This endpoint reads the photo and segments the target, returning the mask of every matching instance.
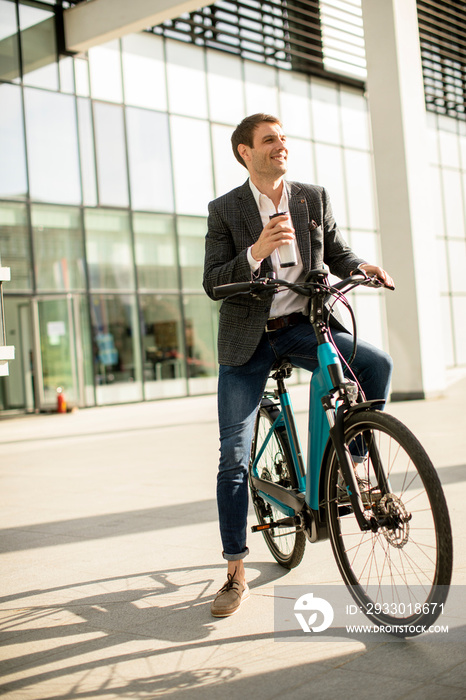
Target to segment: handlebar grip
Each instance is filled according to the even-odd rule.
[[[215,298],[219,299],[228,297],[236,294],[247,293],[251,291],[253,283],[249,282],[242,282],[238,283],[230,283],[214,287],[213,291]]]

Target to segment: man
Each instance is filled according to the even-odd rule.
[[[285,181],[288,152],[281,122],[271,115],[256,114],[242,120],[231,137],[234,156],[249,171],[249,178],[244,184],[210,203],[204,274],[204,289],[212,299],[214,286],[264,276],[273,269],[282,280],[302,281],[309,270],[323,267],[324,262],[334,274],[344,279],[359,267],[390,285],[394,282],[384,270],[357,257],[344,241],[336,225],[326,190],[320,187]],[[276,360],[286,357],[296,366],[312,371],[317,367],[317,345],[314,332],[308,320],[306,299],[288,290],[275,295],[273,300],[256,299],[249,296],[226,299],[221,306],[218,341],[219,363],[218,407],[220,436],[220,458],[217,485],[217,497],[223,554],[228,564],[227,581],[212,603],[211,612],[216,618],[232,615],[249,595],[243,560],[248,553],[246,534],[248,499],[247,471],[256,412],[271,369]],[[385,353],[360,340],[352,367],[368,399],[387,398],[392,368],[391,358]],[[279,249],[297,243],[298,265],[280,268]],[[332,329],[333,337],[342,354],[348,358],[352,348],[352,336],[342,330]],[[272,218],[278,212],[290,212]]]

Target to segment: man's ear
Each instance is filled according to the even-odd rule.
[[[245,162],[248,162],[250,159],[250,148],[244,144],[239,144],[237,148],[238,154],[242,157]]]

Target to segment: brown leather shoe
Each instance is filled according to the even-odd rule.
[[[218,592],[214,600],[211,605],[211,614],[215,617],[225,617],[236,613],[243,601],[247,600],[250,595],[248,584],[244,586],[238,581],[233,579],[233,575],[227,574],[227,581],[224,585]]]

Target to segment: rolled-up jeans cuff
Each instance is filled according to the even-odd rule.
[[[235,561],[240,560],[246,557],[249,553],[249,549],[246,547],[244,551],[240,553],[236,554],[228,554],[224,552],[222,554],[224,559],[228,561]]]

